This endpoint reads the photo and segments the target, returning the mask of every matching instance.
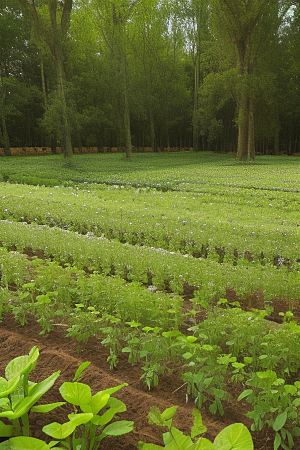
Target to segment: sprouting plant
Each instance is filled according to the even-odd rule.
[[[0,407],[1,409],[0,416],[9,420],[12,423],[8,425],[0,421],[0,436],[4,436],[8,437],[22,435],[29,436],[30,431],[29,426],[29,411],[42,412],[48,412],[65,402],[60,402],[44,405],[34,406],[37,401],[52,387],[59,375],[60,371],[55,372],[43,381],[36,383],[29,381],[29,374],[35,368],[37,360],[39,356],[39,351],[37,347],[33,347],[28,355],[20,356],[10,361],[5,369],[5,377],[0,377]]]
[[[248,380],[246,384],[252,387],[243,391],[238,398],[239,401],[246,399],[248,403],[252,404],[253,410],[248,412],[247,416],[253,419],[253,423],[251,427],[252,431],[261,431],[266,427],[270,427],[275,431],[274,450],[277,450],[280,446],[285,450],[289,450],[294,448],[294,443],[293,436],[300,436],[299,405],[300,407],[300,382],[297,381],[293,384],[285,384],[285,380],[277,377],[276,373],[270,369],[262,372],[257,372]]]
[[[133,430],[133,421],[120,420],[112,422],[112,420],[117,413],[126,411],[125,403],[111,396],[116,392],[128,384],[125,383],[96,393],[92,395],[90,386],[84,383],[74,381],[63,383],[59,390],[64,400],[74,406],[74,412],[68,415],[69,420],[63,424],[55,422],[43,427],[44,433],[58,441],[62,446],[68,450],[86,449],[87,450],[97,450],[101,445],[101,441],[106,437],[123,435]],[[89,363],[83,363],[77,371],[74,380],[77,380]],[[81,412],[77,412],[79,407]]]
[[[253,450],[254,448],[251,436],[245,425],[238,423],[233,424],[223,429],[216,437],[213,442],[201,436],[208,429],[203,425],[201,413],[195,409],[193,411],[194,421],[190,435],[186,435],[181,431],[172,425],[173,418],[178,407],[174,406],[167,409],[161,413],[157,407],[153,407],[150,412],[148,417],[150,422],[168,429],[163,435],[164,446],[149,443],[139,442],[139,450],[161,450],[159,449],[173,450]]]

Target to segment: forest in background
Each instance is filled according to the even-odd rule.
[[[74,148],[91,147],[124,147],[129,158],[133,147],[150,147],[156,150],[166,147],[183,147],[224,152],[237,152],[237,159],[253,159],[256,154],[300,153],[300,110],[299,105],[300,83],[300,13],[299,2],[287,0],[9,0],[0,0],[0,143],[5,155],[10,155],[10,147],[52,147],[61,146],[65,156],[71,156]]]

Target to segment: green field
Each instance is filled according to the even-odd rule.
[[[230,399],[231,386],[249,402],[249,415],[254,421],[253,429],[259,431],[265,426],[273,428],[287,448],[292,448],[290,439],[300,431],[298,415],[300,359],[298,340],[300,330],[299,253],[300,167],[297,157],[261,157],[249,164],[238,164],[232,156],[207,153],[135,154],[129,162],[121,155],[76,155],[68,162],[59,156],[0,158],[1,193],[0,198],[0,314],[12,313],[20,324],[25,323],[27,314],[34,315],[41,326],[41,334],[50,331],[53,323],[60,321],[66,325],[68,335],[80,341],[96,335],[110,350],[109,365],[116,367],[120,353],[128,354],[129,363],[142,365],[147,386],[152,390],[159,382],[159,376],[167,370],[182,367],[182,379],[187,383],[187,395],[192,396],[199,408],[207,401],[213,414],[222,414],[224,402]],[[272,386],[278,386],[276,395],[268,395]],[[287,418],[278,428],[278,416]]]

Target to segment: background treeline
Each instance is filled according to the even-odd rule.
[[[167,147],[180,147],[227,152],[236,151],[238,159],[254,158],[255,152],[277,154],[281,152],[292,154],[300,152],[300,32],[300,3],[287,0],[39,0],[0,0],[0,145],[9,156],[11,147],[51,147],[54,153],[57,146],[61,147],[66,156],[71,155],[74,148],[91,147],[124,147],[128,157],[134,147],[151,147],[155,150]]]

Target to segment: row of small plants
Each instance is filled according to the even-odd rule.
[[[39,356],[39,351],[37,347],[33,347],[28,355],[20,356],[10,361],[5,369],[5,377],[0,377],[0,417],[7,419],[8,425],[0,419],[0,437],[8,438],[0,444],[0,450],[48,450],[52,449],[83,450],[96,450],[100,448],[103,439],[113,436],[120,436],[131,432],[134,427],[134,422],[125,420],[114,420],[116,415],[126,411],[126,405],[112,395],[127,385],[126,383],[93,394],[89,385],[78,381],[90,363],[86,362],[80,365],[75,374],[73,381],[64,383],[60,386],[59,391],[63,401],[47,404],[36,404],[46,392],[50,390],[59,376],[60,370],[54,373],[42,381],[36,382],[29,380],[30,374],[35,367]],[[229,450],[254,450],[251,434],[243,424],[233,424],[223,429],[216,437],[213,443],[202,436],[206,430],[200,413],[196,408],[193,412],[194,422],[190,436],[185,435],[171,424],[178,407],[174,406],[167,409],[162,413],[155,407],[151,410],[149,416],[150,421],[169,430],[163,434],[164,447],[139,441],[139,449],[150,450],[156,450],[162,448],[169,450]],[[42,431],[52,439],[49,443],[30,436],[30,424],[29,417],[30,413],[47,413],[65,405],[73,407],[73,412],[68,415],[68,420],[62,424],[54,422],[44,426]]]
[[[175,368],[182,368],[181,374],[188,394],[195,400],[198,409],[206,402],[211,412],[223,415],[224,405],[230,398],[230,385],[234,383],[236,392],[240,392],[239,399],[248,401],[253,409],[247,414],[254,419],[253,429],[258,431],[270,427],[276,432],[274,448],[293,448],[294,438],[299,436],[298,408],[300,403],[300,385],[297,381],[300,367],[298,345],[300,327],[293,321],[289,322],[293,317],[292,313],[285,313],[283,327],[263,320],[268,311],[244,312],[237,306],[233,310],[224,298],[219,299],[217,308],[202,301],[202,308],[206,309],[206,320],[193,326],[193,316],[196,312],[190,311],[185,317],[191,324],[186,335],[178,330],[181,325],[181,302],[178,298],[146,291],[134,285],[127,286],[122,280],[94,274],[88,276],[74,267],[63,268],[57,264],[38,259],[30,261],[23,255],[1,249],[1,312],[12,312],[21,324],[25,323],[27,314],[34,315],[40,324],[43,333],[50,330],[54,323],[65,324],[67,335],[80,341],[94,335],[101,339],[102,344],[108,346],[110,352],[108,362],[111,368],[115,367],[121,354],[127,354],[129,363],[142,365],[142,378],[151,390],[158,385],[160,375]]]
[[[276,198],[271,201],[269,195],[265,198],[261,191],[256,195],[236,189],[225,189],[221,194],[219,186],[215,193],[211,186],[205,194],[176,193],[172,192],[161,193],[156,190],[144,188],[133,189],[129,187],[122,189],[118,186],[91,186],[87,190],[86,185],[66,188],[56,186],[56,188],[34,187],[2,183],[1,188],[0,219],[39,224],[60,227],[83,234],[103,235],[108,238],[135,245],[160,247],[170,251],[177,251],[195,256],[233,264],[242,264],[246,258],[254,263],[262,264],[271,263],[278,265],[280,261],[290,267],[299,259],[299,248],[296,237],[299,202],[296,198],[292,199],[285,193],[277,193]]]
[[[194,258],[190,256],[164,250],[144,247],[132,246],[115,241],[88,235],[81,235],[54,227],[31,225],[6,221],[0,221],[0,245],[10,250],[16,250],[22,253],[42,252],[43,256],[48,257],[62,265],[70,264],[90,272],[96,271],[105,275],[117,275],[128,281],[135,281],[148,285],[154,285],[160,290],[170,290],[175,293],[182,293],[186,285],[198,287],[199,291],[197,300],[213,301],[217,298],[224,297],[227,289],[234,289],[240,298],[252,298],[255,307],[255,294],[260,290],[267,303],[277,296],[291,302],[299,298],[298,285],[298,272],[282,265],[278,268],[273,265],[257,265],[247,260],[241,265],[234,267],[227,263],[219,264],[215,261]]]
[[[95,272],[89,275],[83,270],[71,266],[61,267],[58,263],[40,259],[28,260],[27,256],[14,252],[10,252],[0,247],[0,269],[1,305],[3,310],[8,309],[23,326],[26,320],[26,312],[36,316],[42,328],[42,332],[50,331],[53,322],[67,318],[74,326],[74,330],[81,324],[78,334],[88,332],[87,338],[95,332],[103,318],[103,314],[114,314],[123,322],[134,320],[152,326],[159,320],[164,330],[179,326],[182,321],[182,298],[178,295],[169,295],[162,292],[155,293],[151,290],[146,289],[136,282],[128,283],[123,279],[117,276],[108,276]]]

